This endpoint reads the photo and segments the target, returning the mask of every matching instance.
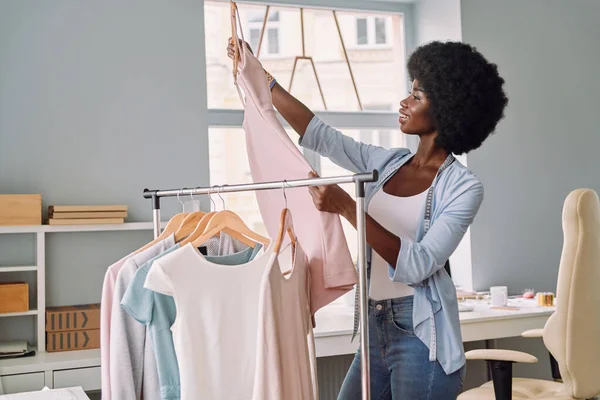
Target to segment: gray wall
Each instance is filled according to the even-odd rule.
[[[415,25],[417,44],[420,45],[431,41],[438,40],[447,41],[445,40],[460,41],[462,37],[460,11],[460,0],[420,0],[415,3],[414,9]]]
[[[504,78],[510,103],[496,133],[479,149],[469,154],[468,164],[485,184],[485,199],[472,228],[473,281],[475,289],[482,290],[496,284],[506,284],[513,294],[531,287],[538,291],[555,291],[562,244],[561,212],[564,200],[571,190],[582,186],[600,190],[598,108],[600,49],[598,42],[600,35],[600,2],[595,0],[507,0],[501,1],[461,0],[463,40],[478,47],[490,60],[497,63]]]
[[[143,188],[164,188],[208,184],[205,63],[202,1],[184,0],[173,2],[146,0],[83,2],[75,0],[30,1],[0,1],[0,193],[42,193],[44,208],[51,204],[80,204],[121,203],[130,205],[128,221],[149,221],[151,217],[150,203],[141,196]],[[54,305],[99,302],[103,277],[107,266],[151,238],[151,231],[117,233],[53,234],[47,235],[47,304]],[[0,266],[34,263],[34,241],[32,235],[0,235]],[[2,318],[0,322],[0,340],[33,331],[33,317]],[[34,283],[35,273],[0,276],[2,280],[24,279]],[[177,201],[165,200],[166,215],[175,213]]]

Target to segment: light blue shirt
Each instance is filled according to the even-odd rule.
[[[142,265],[136,272],[132,282],[127,289],[121,302],[122,308],[137,321],[148,326],[153,345],[156,360],[162,400],[180,400],[180,381],[179,372],[171,329],[176,317],[176,308],[174,299],[170,296],[164,295],[145,288],[143,286],[153,262],[159,258],[179,248],[178,243],[161,254]],[[204,256],[208,261],[222,265],[238,265],[246,263],[254,259],[262,247],[260,243],[254,248],[248,248],[236,253],[220,256]]]
[[[456,160],[434,178],[430,229],[425,233],[425,204],[422,210],[414,243],[401,238],[401,246],[395,268],[389,267],[390,278],[394,281],[406,283],[414,288],[413,325],[415,333],[430,350],[430,361],[438,360],[446,373],[450,374],[460,369],[465,363],[465,359],[459,320],[458,305],[454,283],[443,267],[462,239],[469,226],[473,221],[483,199],[483,186],[476,176]],[[379,181],[366,184],[365,203],[366,211],[372,197],[398,169],[414,155],[407,149],[388,149],[358,142],[325,124],[315,116],[310,122],[300,143],[304,147],[326,157],[339,166],[355,173],[378,171]],[[370,247],[367,253],[367,260],[370,266]]]

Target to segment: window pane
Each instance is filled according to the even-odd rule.
[[[279,21],[279,11],[270,11],[268,21]]]
[[[362,104],[376,103],[397,104],[406,92],[405,50],[403,44],[403,22],[400,14],[378,14],[338,11],[337,16]],[[304,9],[305,41],[306,55],[313,57],[328,111],[360,111],[332,12],[325,10]],[[209,108],[242,108],[231,74],[232,62],[226,55],[227,40],[231,35],[228,3],[205,1],[208,102]],[[300,15],[298,7],[271,6],[269,15],[280,22],[268,22],[259,57],[264,66],[284,88],[289,89],[294,58],[302,54]],[[311,64],[308,60],[299,60],[291,90],[292,94],[314,111],[325,109]],[[385,39],[388,46],[375,50],[366,46],[356,46],[357,21],[362,20],[364,33],[367,25],[374,29],[372,24],[366,24],[367,17],[385,19],[388,32],[394,32],[394,36],[387,35]],[[263,17],[266,7],[242,3],[238,3],[242,24],[246,30],[262,28],[262,21],[249,23],[249,15],[253,12]],[[270,39],[270,35],[277,37],[276,41]],[[273,33],[269,34],[269,29],[276,29]],[[258,52],[255,45],[253,51]]]
[[[375,43],[378,44],[385,44],[387,43],[386,36],[386,20],[382,18],[375,18]]]
[[[356,29],[357,37],[356,41],[358,45],[364,45],[368,43],[367,28],[367,19],[363,18],[358,18],[356,21]]]
[[[279,52],[279,29],[277,28],[269,28],[268,31],[269,50],[269,54],[278,54]]]
[[[257,29],[253,28],[254,29],[250,29],[250,44],[251,48],[255,49],[258,47],[258,43],[260,35],[260,29],[256,28]]]
[[[248,13],[248,22],[258,22],[262,23],[264,19],[264,17],[265,11],[262,11],[254,10]]]

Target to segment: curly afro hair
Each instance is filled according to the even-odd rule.
[[[478,148],[493,131],[503,114],[508,101],[503,89],[504,79],[499,75],[496,64],[490,63],[472,46],[459,42],[431,42],[416,49],[408,60],[408,71],[412,80],[416,79],[431,103],[430,111],[433,122],[439,133],[435,144],[454,154],[462,154]]]

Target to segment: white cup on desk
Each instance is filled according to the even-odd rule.
[[[506,307],[508,303],[508,291],[506,286],[495,286],[490,287],[491,307]]]

